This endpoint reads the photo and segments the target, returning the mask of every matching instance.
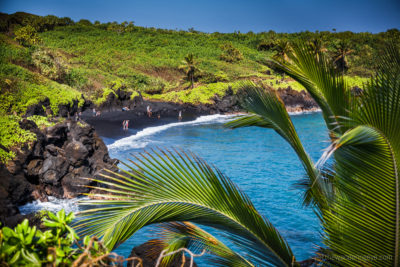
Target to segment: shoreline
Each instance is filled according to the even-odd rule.
[[[200,113],[202,114],[197,114],[194,112],[182,112],[182,121],[179,121],[178,117],[166,116],[159,119],[153,115],[150,119],[147,115],[137,115],[137,113],[133,111],[105,111],[98,116],[93,116],[91,112],[85,111],[82,115],[82,120],[95,128],[98,135],[102,138],[118,140],[135,134],[147,128],[152,127],[161,126],[173,123],[194,121],[195,120],[202,116],[221,115],[234,115],[245,114],[245,112],[228,112],[208,114]],[[287,110],[290,116],[308,114],[322,111],[318,108],[302,109],[295,107],[288,107]],[[125,132],[122,128],[122,121],[129,119],[129,130]]]
[[[59,205],[64,208],[68,207],[69,209],[74,208],[69,204],[73,205],[77,198],[58,198],[53,196],[49,196],[48,199],[37,199],[17,206],[22,209],[21,215],[28,216],[32,213],[27,213],[26,210],[30,210],[33,206],[37,205],[43,208],[49,208],[55,211],[56,209],[56,205]],[[178,119],[170,118],[159,119],[155,118],[150,118],[146,117],[142,119],[138,125],[140,125],[140,128],[134,128],[135,133],[122,136],[118,135],[119,138],[113,138],[115,142],[111,144],[106,145],[108,152],[112,149],[114,144],[119,141],[126,138],[133,138],[139,133],[149,128],[161,126],[166,126],[172,124],[179,123]],[[215,116],[217,118],[218,115],[224,116],[228,116],[246,114],[243,112],[227,112],[229,113],[222,114],[202,115],[187,117],[186,120],[182,120],[183,125],[187,125],[188,122],[194,122],[198,119],[202,117]],[[290,116],[294,116],[317,113],[322,111],[319,109],[308,109],[310,110],[296,111],[288,111]],[[100,116],[95,117],[91,117],[91,121],[96,123],[100,122],[104,119],[109,119],[108,116],[119,114],[119,112],[109,112],[109,114],[103,118]],[[104,140],[104,136],[99,135],[99,138]],[[101,129],[96,129],[97,134]],[[101,123],[96,125],[99,127],[102,125]],[[206,122],[204,121],[200,121],[199,123]],[[120,131],[123,132],[121,127]],[[211,122],[215,120],[209,120]],[[87,121],[84,122],[88,123]],[[94,127],[93,125],[90,126]]]

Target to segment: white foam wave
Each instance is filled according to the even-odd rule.
[[[80,199],[81,200],[85,198],[62,199],[60,199],[53,197],[48,197],[49,202],[44,202],[37,200],[19,207],[21,214],[27,214],[35,212],[42,210],[48,210],[46,211],[56,212],[62,209],[64,209],[67,214],[70,212],[75,212],[79,211],[79,207],[77,203]]]
[[[321,109],[317,108],[319,109],[317,109],[302,111],[288,112],[289,115],[297,115],[310,114],[318,112],[321,112]]]
[[[135,148],[144,148],[149,142],[141,139],[146,137],[168,129],[174,127],[188,125],[195,125],[211,123],[225,122],[229,118],[234,115],[223,115],[217,114],[215,115],[210,115],[198,117],[196,120],[184,122],[180,122],[172,123],[164,125],[145,128],[134,135],[124,138],[120,139],[109,145],[108,144],[108,149],[111,150],[116,149],[121,150],[125,150]]]

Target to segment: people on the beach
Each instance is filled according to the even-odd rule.
[[[179,111],[178,120],[181,121],[182,119],[182,111]]]
[[[129,126],[129,120],[124,120],[122,124],[123,126],[123,130],[126,131],[128,130]]]
[[[152,115],[152,110],[150,106],[148,104],[147,109],[147,113],[148,117],[151,117]]]
[[[160,119],[161,117],[159,112],[157,118]]]
[[[123,107],[122,110],[123,111],[129,111],[130,110],[129,107],[125,106],[127,107]]]
[[[94,107],[92,111],[93,117],[97,116],[96,115],[96,109]]]
[[[99,111],[97,111],[95,116],[100,116],[101,114],[101,112]]]

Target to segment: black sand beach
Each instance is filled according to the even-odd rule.
[[[91,111],[88,110],[82,113],[82,120],[93,126],[98,134],[103,137],[116,139],[124,137],[128,134],[123,130],[122,123],[125,120],[129,120],[129,129],[132,129],[136,131],[139,131],[145,128],[153,126],[158,126],[175,122],[178,122],[178,111],[175,116],[170,115],[162,116],[159,119],[157,114],[154,114],[150,117],[144,114],[138,115],[136,111],[109,111],[101,113],[99,116],[93,116]],[[196,119],[199,115],[193,112],[186,111],[188,112],[182,112],[182,121],[190,121]]]

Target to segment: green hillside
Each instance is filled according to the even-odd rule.
[[[270,68],[269,61],[274,57],[284,57],[290,50],[289,43],[301,40],[307,40],[315,44],[315,48],[329,55],[339,71],[346,73],[346,78],[352,86],[361,86],[374,71],[374,62],[384,43],[392,39],[399,40],[400,32],[395,29],[379,34],[343,32],[324,32],[278,33],[271,31],[259,33],[204,33],[191,29],[183,31],[148,28],[136,26],[132,23],[92,23],[86,20],[75,22],[68,18],[60,18],[53,16],[42,17],[20,12],[11,15],[0,13],[0,113],[3,121],[15,121],[26,112],[27,107],[49,98],[52,111],[56,116],[59,104],[68,104],[75,100],[82,106],[84,98],[100,105],[109,94],[118,89],[134,92],[132,97],[140,92],[145,98],[164,101],[199,103],[211,103],[215,95],[223,96],[229,85],[235,92],[240,81],[249,79],[276,88],[285,88],[289,86],[296,90],[302,90],[301,86],[287,77],[283,77]],[[3,126],[1,140],[8,147],[12,146],[6,136],[18,135],[12,143],[24,142],[28,139],[23,132],[15,133]],[[192,61],[188,60],[189,53],[193,55]],[[11,124],[4,122],[2,126]]]
[[[202,95],[202,91],[211,96],[213,92],[223,94],[228,84],[245,79],[251,79],[276,88],[289,86],[300,91],[302,87],[287,78],[283,78],[268,67],[267,61],[282,52],[285,42],[306,39],[312,41],[321,40],[321,47],[335,60],[343,49],[346,57],[346,70],[350,84],[359,85],[373,72],[374,57],[378,54],[383,43],[388,39],[399,36],[399,30],[391,30],[380,34],[344,32],[340,33],[322,32],[307,32],[288,34],[270,31],[262,33],[204,33],[193,30],[181,31],[139,27],[129,23],[93,23],[83,20],[76,23],[67,18],[58,18],[53,16],[41,17],[23,13],[18,13],[11,15],[1,14],[1,69],[2,111],[23,113],[27,106],[48,96],[55,111],[58,104],[67,102],[73,99],[80,99],[80,94],[96,103],[101,103],[110,92],[121,87],[129,91],[142,91],[145,97],[173,101],[210,102],[210,96],[192,97],[192,90],[183,68],[185,55],[193,54],[195,67],[193,95]],[[22,31],[29,38],[38,38],[31,44],[27,44],[25,39],[21,39],[17,33]],[[32,31],[26,31],[26,27],[31,27]]]

